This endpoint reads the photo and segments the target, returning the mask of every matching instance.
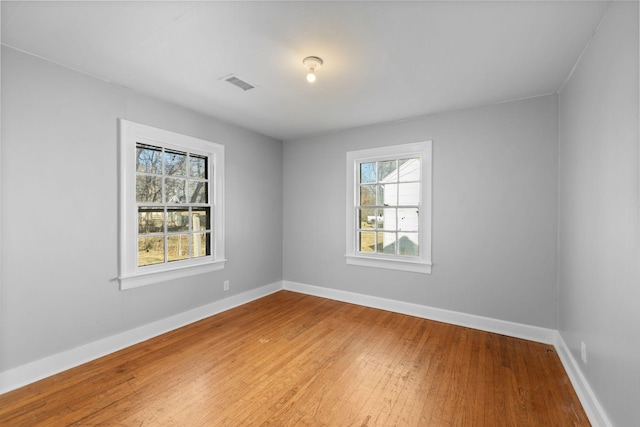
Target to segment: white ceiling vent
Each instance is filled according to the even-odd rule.
[[[223,77],[224,81],[236,86],[245,91],[255,88],[255,86],[241,79],[234,75],[228,75],[230,76]]]

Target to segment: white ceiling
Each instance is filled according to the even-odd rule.
[[[2,1],[2,43],[83,72],[283,140],[371,124],[409,118],[431,113],[502,102],[552,93],[560,89],[605,12],[610,1],[478,1],[370,2],[366,1],[324,2],[187,2],[183,1],[167,2],[14,2]],[[312,54],[324,58],[324,66],[318,71],[316,84],[307,84],[302,59]],[[258,87],[245,92],[220,79],[232,73]]]

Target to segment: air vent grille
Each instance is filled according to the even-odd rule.
[[[231,84],[236,86],[245,91],[255,88],[256,87],[240,79],[235,76],[230,76],[224,79],[224,80],[230,83]]]

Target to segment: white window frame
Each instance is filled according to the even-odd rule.
[[[346,193],[346,263],[352,265],[390,269],[429,274],[432,266],[431,257],[432,176],[432,141],[421,142],[347,152],[346,159],[347,178]],[[414,158],[418,156],[421,160],[421,179],[419,233],[419,256],[413,257],[398,255],[363,253],[358,251],[357,237],[357,215],[359,191],[359,164],[368,162],[399,158]]]
[[[124,290],[223,269],[225,264],[224,189],[224,145],[125,120],[119,119],[119,132],[120,141],[119,152],[120,201],[119,212],[119,277],[120,289]],[[178,261],[138,267],[137,262],[138,247],[137,242],[138,232],[136,193],[136,147],[137,143],[184,151],[208,157],[209,175],[209,200],[213,225],[210,235],[210,255]]]

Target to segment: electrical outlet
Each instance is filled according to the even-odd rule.
[[[229,280],[225,280],[223,285],[223,289],[224,291],[228,291],[229,289]]]
[[[585,343],[583,342],[581,342],[581,358],[583,362],[583,363],[587,364],[587,348]]]

